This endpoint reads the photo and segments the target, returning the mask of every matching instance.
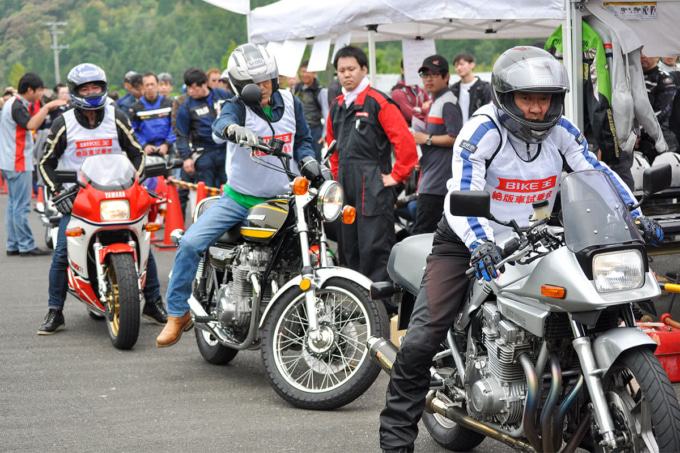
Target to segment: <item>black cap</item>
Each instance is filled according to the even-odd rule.
[[[418,73],[421,73],[428,69],[444,74],[449,73],[449,65],[448,61],[443,55],[436,54],[426,58],[423,62],[421,67],[419,68]]]

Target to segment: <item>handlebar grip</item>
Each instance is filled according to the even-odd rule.
[[[513,238],[505,244],[501,254],[502,258],[506,258],[514,253],[519,249],[521,244],[519,240],[517,238]]]
[[[465,276],[466,278],[471,280],[475,278],[476,272],[474,268],[472,267],[471,267],[465,272]]]

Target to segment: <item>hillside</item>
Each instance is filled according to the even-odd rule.
[[[226,65],[226,59],[233,48],[247,39],[245,16],[226,11],[199,0],[142,0],[135,2],[123,0],[0,0],[0,88],[16,84],[23,72],[32,71],[41,75],[49,88],[55,83],[52,41],[46,22],[67,22],[68,26],[60,27],[59,45],[70,45],[60,53],[60,75],[63,82],[70,68],[82,62],[96,63],[106,70],[112,89],[120,89],[124,73],[131,70],[139,71],[170,72],[175,80],[175,91],[180,90],[182,74],[188,66],[197,66],[207,70],[213,67],[223,69]],[[504,50],[513,45],[532,41],[481,40],[477,41],[437,41],[437,50],[451,60],[454,54],[464,50],[472,52],[476,56],[479,71],[489,71],[496,57]],[[379,73],[399,73],[401,46],[399,42],[377,44],[377,68]],[[251,0],[251,8],[269,4],[275,0]],[[327,80],[325,73],[319,75],[322,81]]]

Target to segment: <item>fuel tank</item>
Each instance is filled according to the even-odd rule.
[[[241,235],[248,241],[263,243],[269,242],[278,232],[284,225],[289,214],[290,207],[287,200],[278,199],[274,199],[255,205],[250,209],[246,220],[241,228]]]

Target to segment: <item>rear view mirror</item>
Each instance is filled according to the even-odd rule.
[[[323,152],[322,157],[322,163],[327,163],[330,158],[336,152],[337,148],[337,141],[333,140]]]
[[[491,218],[490,207],[490,197],[488,192],[484,191],[454,191],[449,194],[450,200],[450,213],[455,216],[472,217],[478,217]]]
[[[56,169],[55,172],[55,182],[63,184],[66,183],[77,183],[78,181],[77,170],[67,169]]]
[[[262,98],[262,92],[259,86],[253,83],[252,83],[245,86],[241,91],[241,99],[248,105],[260,105]]]
[[[165,176],[167,169],[166,165],[163,161],[163,163],[156,163],[150,164],[145,166],[144,175],[149,178],[160,176]]]
[[[672,178],[672,169],[670,164],[662,164],[664,165],[653,166],[645,170],[643,174],[643,193],[647,198],[653,194],[668,188],[671,184]]]

